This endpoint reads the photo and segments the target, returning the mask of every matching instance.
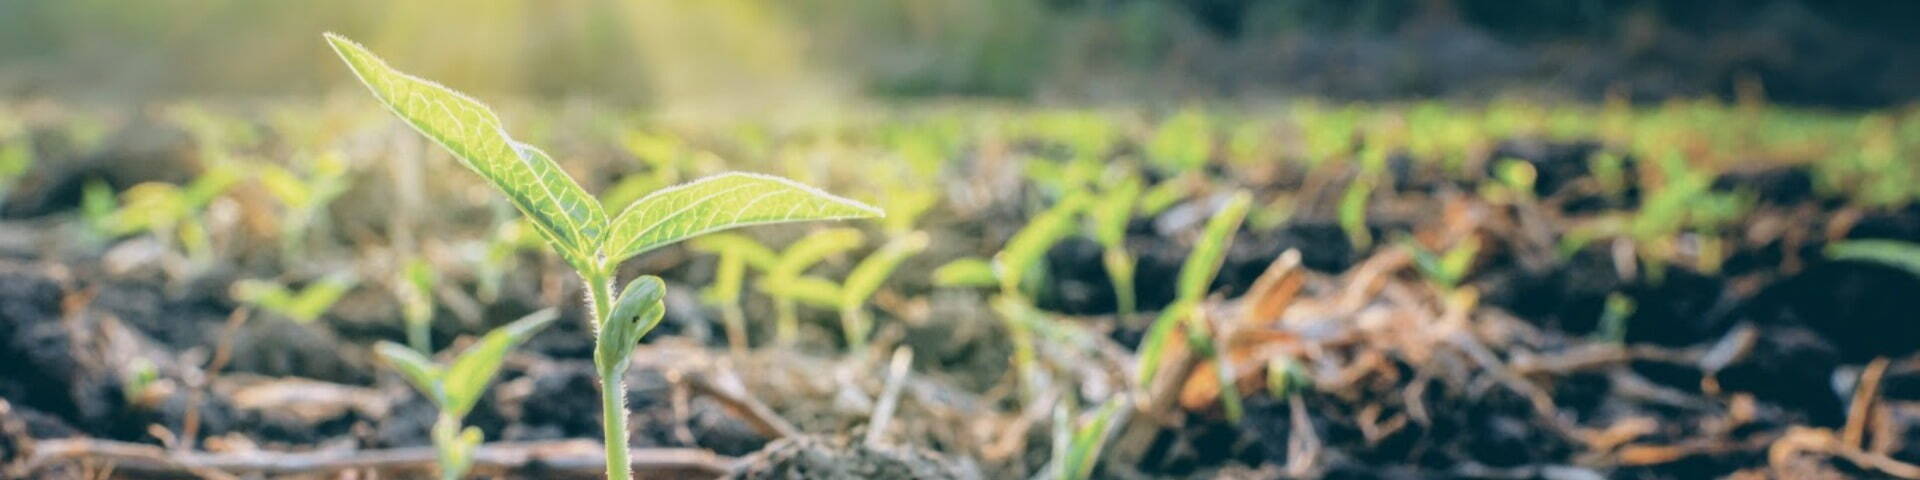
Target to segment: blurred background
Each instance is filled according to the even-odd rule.
[[[312,94],[347,84],[316,36],[330,30],[354,37],[419,73],[476,93],[571,97],[665,107],[733,102],[751,106],[828,101],[966,96],[1078,103],[1306,94],[1341,99],[1480,96],[1513,91],[1596,101],[1611,91],[1638,100],[1731,95],[1746,81],[1779,103],[1843,107],[1885,106],[1913,99],[1920,86],[1920,3],[1798,0],[1008,0],[786,1],[546,0],[254,2],[241,0],[69,1],[0,1],[0,92],[12,97],[41,95],[92,101],[146,100],[196,95],[273,96]]]

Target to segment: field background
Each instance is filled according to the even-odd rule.
[[[580,280],[485,182],[381,108],[320,38],[330,30],[358,40],[401,70],[440,82],[493,106],[515,139],[541,147],[612,212],[653,190],[731,170],[779,175],[887,209],[887,220],[769,226],[651,252],[623,265],[621,279],[652,273],[668,280],[667,319],[642,344],[626,380],[637,469],[649,478],[1075,478],[1061,466],[1084,460],[1087,478],[1920,478],[1920,121],[1920,2],[1569,0],[799,0],[147,1],[0,1],[0,478],[430,478],[433,406],[371,352],[376,341],[409,342],[408,316],[432,318],[422,342],[435,351],[464,348],[491,328],[550,311],[559,320],[515,351],[467,421],[489,441],[481,478],[594,477],[600,470],[598,390]],[[894,247],[913,250],[865,299],[840,295],[864,260]],[[1116,286],[1117,255],[1135,272],[1132,287]],[[776,254],[807,259],[779,277]],[[1190,263],[1217,245],[1215,272]],[[868,335],[847,336],[853,318],[872,322]]]

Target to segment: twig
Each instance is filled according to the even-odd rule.
[[[201,401],[207,388],[211,385],[213,378],[230,361],[233,342],[241,328],[250,316],[250,309],[244,307],[235,310],[230,314],[212,358],[197,380],[190,394],[186,412],[182,423],[180,448],[191,451],[198,443],[197,435],[199,430]]]
[[[882,444],[884,433],[896,410],[903,385],[913,358],[912,348],[903,346],[894,349],[889,367],[889,371],[884,389],[877,405],[872,414],[864,440],[868,446],[877,447]]]
[[[760,400],[750,394],[737,378],[728,369],[716,368],[712,374],[694,371],[686,372],[685,381],[695,392],[720,402],[724,408],[743,419],[759,433],[771,439],[785,438],[799,435],[799,430]]]
[[[1869,363],[1860,375],[1855,387],[1853,397],[1850,404],[1848,417],[1842,431],[1841,441],[1846,448],[1862,448],[1867,424],[1871,418],[1871,413],[1878,397],[1878,390],[1890,361],[1885,357],[1878,357]]]
[[[217,453],[171,452],[152,445],[83,438],[43,440],[33,455],[22,464],[20,472],[29,476],[68,462],[100,462],[115,465],[116,472],[130,478],[179,477],[214,471],[238,475],[295,475],[357,470],[427,473],[437,465],[434,449],[426,446],[378,450],[342,451]],[[474,455],[474,473],[492,475],[517,475],[538,478],[592,478],[604,472],[604,459],[600,443],[583,439],[546,442],[498,443],[482,445]],[[650,476],[708,478],[722,476],[731,470],[736,460],[701,449],[642,449],[631,450],[632,467],[638,474]]]

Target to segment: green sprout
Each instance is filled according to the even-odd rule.
[[[989,300],[1005,323],[1014,349],[1012,363],[1021,381],[1022,391],[1030,394],[1038,391],[1043,380],[1039,369],[1031,324],[1045,321],[1046,317],[1033,307],[1028,290],[1038,288],[1040,283],[1037,279],[1045,275],[1044,255],[1053,245],[1075,233],[1078,226],[1075,220],[1091,201],[1085,194],[1073,194],[1032,218],[1020,231],[1016,232],[992,259],[964,258],[947,263],[934,272],[935,285],[947,286],[984,287],[998,286],[1001,293]]]
[[[731,233],[719,233],[696,238],[689,243],[693,250],[715,254],[719,257],[713,282],[702,291],[702,300],[720,310],[724,327],[731,347],[735,352],[744,352],[749,342],[743,310],[740,299],[747,267],[751,266],[769,272],[778,261],[777,254],[770,249],[747,237]]]
[[[436,406],[439,412],[431,433],[442,480],[460,479],[470,469],[475,451],[484,438],[478,427],[462,427],[463,418],[472,410],[495,376],[508,351],[532,337],[559,315],[553,308],[536,312],[490,332],[455,356],[449,364],[437,364],[423,353],[396,343],[380,341],[374,350],[384,362],[397,371]]]
[[[1451,290],[1458,286],[1467,276],[1479,251],[1481,244],[1477,237],[1468,237],[1442,252],[1435,252],[1424,247],[1416,241],[1409,239],[1403,242],[1404,248],[1412,254],[1415,267],[1423,276],[1434,284],[1446,290]]]
[[[304,172],[298,173],[272,164],[264,165],[258,177],[265,189],[278,200],[284,210],[283,215],[277,219],[280,229],[281,252],[284,259],[299,258],[305,254],[309,237],[324,220],[328,206],[349,188],[347,163],[345,157],[336,151],[313,156],[304,166]]]
[[[1597,323],[1595,337],[1603,341],[1619,344],[1624,343],[1627,332],[1628,321],[1636,309],[1636,303],[1632,298],[1619,292],[1613,292],[1606,297],[1601,315]]]
[[[1211,126],[1208,118],[1199,109],[1187,109],[1163,121],[1146,144],[1148,160],[1165,171],[1176,173],[1195,171],[1203,167],[1212,155],[1213,145]]]
[[[0,147],[0,204],[3,204],[21,178],[25,176],[37,159],[32,138],[23,128],[16,132],[8,132],[6,127],[0,126]]]
[[[435,306],[433,298],[434,289],[438,281],[437,274],[425,259],[415,258],[406,263],[395,286],[395,293],[402,303],[403,317],[406,327],[409,345],[417,351],[424,353],[431,353],[431,332]]]
[[[501,120],[485,105],[439,84],[400,72],[352,40],[329,33],[324,37],[370,92],[396,116],[452,153],[459,162],[491,183],[526,217],[554,251],[580,274],[586,287],[595,336],[595,363],[601,382],[607,471],[609,480],[627,480],[631,476],[623,379],[636,343],[658,323],[664,312],[664,282],[655,276],[640,276],[615,295],[613,288],[617,266],[634,256],[699,235],[742,226],[798,221],[881,217],[879,209],[778,177],[740,173],[722,174],[651,192],[612,216],[545,152],[509,138]]]
[[[872,326],[865,306],[868,300],[902,261],[926,249],[929,243],[929,236],[923,232],[913,232],[893,239],[857,264],[844,281],[840,291],[839,305],[843,334],[850,349],[858,350],[864,348]]]
[[[161,241],[179,248],[192,260],[205,261],[213,254],[209,235],[200,217],[211,202],[243,178],[236,167],[215,165],[183,187],[169,183],[149,182],[138,184],[120,193],[117,209],[96,221],[109,237],[120,237],[141,233],[149,233]],[[105,201],[95,198],[89,209],[107,209]],[[95,188],[92,194],[98,196],[106,190]]]
[[[1213,358],[1221,379],[1221,399],[1229,419],[1238,419],[1242,411],[1230,364],[1224,361],[1222,348],[1215,341],[1201,304],[1224,262],[1226,254],[1251,204],[1251,195],[1243,191],[1234,194],[1207,223],[1200,238],[1179,272],[1175,300],[1160,313],[1142,340],[1136,365],[1137,385],[1150,385],[1156,374],[1169,342],[1183,323],[1185,337],[1196,352]]]
[[[1075,422],[1068,406],[1064,403],[1055,407],[1052,459],[1053,477],[1062,480],[1083,480],[1091,478],[1103,449],[1115,429],[1124,422],[1128,402],[1125,396],[1121,396],[1105,402],[1085,419]]]
[[[1135,258],[1127,250],[1125,241],[1129,222],[1142,189],[1142,184],[1137,176],[1129,175],[1102,195],[1100,201],[1090,207],[1087,214],[1094,239],[1101,244],[1103,251],[1102,261],[1114,290],[1118,314],[1124,317],[1133,315],[1137,307],[1134,282]]]
[[[775,337],[779,343],[790,345],[798,341],[799,331],[799,319],[798,306],[803,303],[822,308],[837,308],[840,304],[840,287],[827,279],[805,275],[806,270],[829,257],[860,247],[864,242],[864,236],[859,230],[848,228],[829,228],[815,231],[788,246],[778,257],[756,284],[757,289],[774,299],[776,312]]]
[[[249,279],[237,281],[231,287],[235,299],[301,324],[309,324],[318,319],[358,283],[350,274],[341,273],[328,276],[312,282],[297,292],[283,284],[267,280]]]

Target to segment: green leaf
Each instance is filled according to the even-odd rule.
[[[1079,213],[1091,201],[1087,195],[1069,195],[1053,206],[1030,219],[1026,226],[1014,234],[994,257],[993,262],[1004,293],[1013,293],[1021,286],[1025,276],[1037,266],[1051,247],[1074,233],[1077,226],[1074,220]]]
[[[929,245],[929,236],[923,232],[913,232],[889,242],[860,262],[847,276],[841,289],[840,308],[845,309],[857,308],[865,303],[891,273],[903,260],[924,250]]]
[[[1251,203],[1251,196],[1246,192],[1242,191],[1234,194],[1209,220],[1193,251],[1185,261],[1179,274],[1177,298],[1199,301],[1203,298],[1222,264],[1237,231],[1244,219]]]
[[[1825,250],[1826,256],[1832,259],[1871,262],[1903,270],[1915,276],[1920,276],[1920,244],[1901,241],[1869,239],[1870,240],[1851,240],[1839,242],[1829,245]]]
[[[1184,317],[1195,313],[1198,307],[1196,300],[1182,298],[1162,309],[1142,340],[1138,349],[1138,357],[1136,361],[1136,384],[1144,386],[1150,385],[1161,363],[1168,344]]]
[[[352,276],[343,273],[326,277],[305,287],[285,305],[283,313],[302,323],[315,321],[358,283]]]
[[[932,275],[932,280],[935,285],[945,287],[990,287],[998,285],[999,281],[992,265],[988,260],[972,257],[968,257],[955,260],[936,268]]]
[[[697,251],[718,254],[724,256],[730,255],[739,257],[749,265],[763,271],[771,271],[779,260],[779,253],[744,235],[732,233],[720,233],[701,236],[690,241],[690,247]]]
[[[507,195],[512,204],[531,219],[543,235],[575,268],[590,268],[593,254],[598,250],[607,225],[607,217],[597,200],[589,195],[545,153],[510,139],[496,115],[486,105],[434,82],[400,72],[358,44],[329,32],[325,37],[348,66],[384,105],[415,129],[450,151],[458,160]]]
[[[375,352],[383,362],[402,374],[405,379],[437,406],[444,407],[446,400],[446,394],[441,388],[442,369],[426,356],[404,345],[387,341],[381,341],[375,345]]]
[[[597,326],[596,363],[603,377],[614,377],[625,372],[628,365],[628,359],[639,340],[659,323],[664,314],[665,283],[657,276],[645,275],[634,279],[623,289],[604,322]]]
[[[1105,192],[1098,203],[1089,208],[1088,216],[1091,220],[1095,239],[1103,246],[1110,249],[1123,247],[1128,224],[1131,220],[1135,202],[1139,198],[1143,186],[1137,175],[1129,175],[1118,185]]]
[[[505,326],[492,330],[460,354],[442,377],[443,385],[447,401],[442,410],[457,417],[464,417],[477,402],[495,375],[507,352],[515,346],[530,338],[558,316],[558,311],[549,308],[528,315]]]
[[[778,286],[778,296],[798,301],[813,307],[832,309],[839,306],[842,295],[842,291],[839,285],[828,279],[816,276],[798,276],[785,280],[784,285]],[[770,280],[763,277],[762,282]]]
[[[767,277],[772,278],[775,282],[800,276],[805,270],[828,257],[857,248],[864,242],[864,235],[858,230],[850,228],[832,228],[815,231],[788,246],[781,254],[774,266],[767,271]]]
[[[653,249],[699,235],[742,226],[811,220],[824,220],[881,217],[884,213],[873,207],[782,178],[749,173],[725,173],[654,192],[634,202],[611,222],[604,250],[607,264],[614,264]]]
[[[1371,234],[1366,224],[1367,208],[1374,186],[1372,179],[1360,178],[1354,180],[1342,196],[1338,206],[1338,222],[1347,235],[1355,250],[1364,250],[1370,247],[1372,242]]]
[[[1090,478],[1111,431],[1117,424],[1114,420],[1117,413],[1127,405],[1126,399],[1122,397],[1105,401],[1091,418],[1074,431],[1069,442],[1068,451],[1060,468],[1061,478],[1071,480],[1081,480]]]

